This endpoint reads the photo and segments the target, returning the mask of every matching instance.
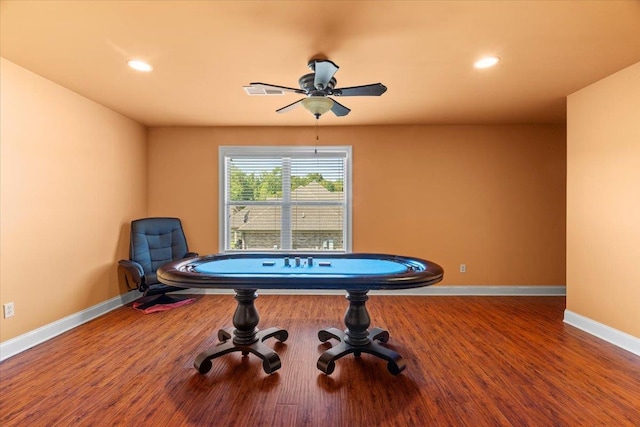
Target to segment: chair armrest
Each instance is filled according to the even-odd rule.
[[[118,277],[120,281],[126,285],[127,289],[132,290],[138,290],[143,293],[146,289],[146,286],[143,279],[144,277],[144,272],[142,266],[137,262],[129,260],[120,260],[118,264]]]

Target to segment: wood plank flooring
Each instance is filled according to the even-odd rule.
[[[565,297],[371,296],[367,304],[373,325],[390,331],[388,346],[402,354],[408,368],[398,376],[390,375],[384,361],[364,353],[359,359],[350,355],[338,360],[333,375],[327,376],[315,367],[318,356],[332,344],[318,341],[317,331],[332,326],[344,329],[343,318],[347,303],[343,296],[260,295],[256,302],[261,318],[259,328],[278,326],[289,330],[289,339],[283,344],[274,339],[265,341],[281,355],[282,368],[271,375],[264,374],[260,358],[233,353],[214,360],[210,373],[201,376],[192,366],[195,355],[216,342],[217,329],[230,326],[236,302],[230,295],[204,295],[193,305],[145,316],[129,307],[121,308],[0,363],[0,426],[486,426],[640,426],[640,358],[562,322]]]

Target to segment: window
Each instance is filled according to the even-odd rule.
[[[219,154],[221,191],[220,196],[220,252],[247,251],[320,251],[351,252],[351,147],[271,147],[259,146],[255,147],[220,147]]]

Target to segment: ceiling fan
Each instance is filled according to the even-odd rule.
[[[276,113],[286,113],[300,104],[314,115],[317,119],[323,114],[330,110],[337,116],[346,116],[351,110],[328,96],[381,96],[388,88],[380,83],[341,88],[335,88],[337,82],[334,76],[339,68],[334,62],[324,59],[312,59],[307,63],[312,72],[299,78],[300,89],[256,82],[244,87],[247,93],[253,95],[284,94],[284,92],[293,92],[307,96],[303,98],[277,110]]]

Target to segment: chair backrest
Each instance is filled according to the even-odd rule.
[[[130,250],[130,259],[139,263],[144,271],[145,280],[148,285],[158,283],[156,273],[157,269],[164,264],[183,258],[188,252],[188,247],[180,219],[159,217],[157,218],[147,218],[131,221]]]

